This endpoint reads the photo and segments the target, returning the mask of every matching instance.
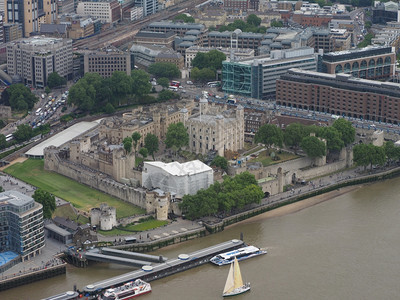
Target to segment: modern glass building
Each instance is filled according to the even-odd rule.
[[[0,252],[13,251],[21,255],[23,261],[40,253],[41,250],[44,246],[44,235],[43,214],[42,205],[34,201],[34,199],[16,191],[7,191],[0,194]]]
[[[314,53],[314,49],[309,47],[295,49],[289,49],[272,51],[270,56],[259,56],[251,59],[238,62],[232,61],[224,61],[222,68],[222,88],[224,92],[231,94],[237,94],[258,99],[265,99],[274,95],[276,91],[276,81],[291,68],[298,68],[306,70],[317,71],[318,56]]]

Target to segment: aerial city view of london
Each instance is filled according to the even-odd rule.
[[[397,196],[400,191],[400,88],[398,63],[400,42],[399,3],[375,1],[159,0],[44,1],[6,0],[1,6],[0,42],[0,299],[36,300],[105,299],[219,299],[227,296],[242,299],[317,299],[395,299],[399,288],[390,278],[398,278],[398,268],[391,268],[400,247],[393,212],[398,211]]]

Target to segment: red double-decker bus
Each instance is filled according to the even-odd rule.
[[[178,88],[180,87],[180,82],[178,81],[171,81],[170,86],[174,86]]]

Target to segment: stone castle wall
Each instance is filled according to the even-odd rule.
[[[115,197],[138,206],[146,209],[146,204],[145,191],[140,189],[133,188],[117,182],[109,177],[78,164],[65,160],[60,159],[58,156],[58,150],[54,147],[49,147],[44,150],[45,161],[44,168],[49,171],[53,171],[96,189]]]
[[[324,166],[309,167],[313,165],[313,160],[307,157],[303,157],[278,164],[265,167],[252,168],[245,164],[241,167],[237,166],[230,166],[228,169],[228,174],[232,176],[247,171],[255,176],[256,180],[272,176],[276,176],[280,167],[282,169],[283,181],[283,185],[291,184],[294,178],[298,179],[307,180],[334,172],[350,166],[353,164],[352,158],[353,156],[352,149],[347,149],[343,148],[340,154],[340,159],[339,161],[323,165]]]

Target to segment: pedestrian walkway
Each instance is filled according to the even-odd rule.
[[[167,225],[150,230],[142,232],[134,233],[129,234],[128,231],[126,235],[106,236],[98,234],[98,241],[117,242],[122,241],[126,237],[135,237],[138,242],[147,242],[162,238],[163,238],[180,234],[204,228],[202,222],[197,222],[186,220],[180,219],[173,221]]]

